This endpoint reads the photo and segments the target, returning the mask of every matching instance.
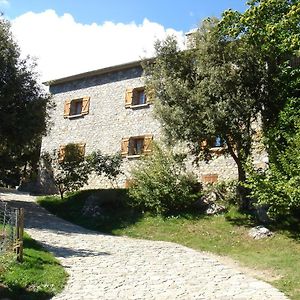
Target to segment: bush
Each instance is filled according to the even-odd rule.
[[[157,145],[154,145],[153,154],[144,158],[138,166],[132,170],[132,184],[129,189],[129,194],[132,200],[132,205],[145,210],[158,214],[164,214],[172,212],[179,212],[189,208],[200,195],[199,188],[196,177],[191,173],[186,172],[184,161],[184,156],[175,154],[169,149],[164,150]]]

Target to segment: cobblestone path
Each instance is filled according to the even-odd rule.
[[[217,261],[213,257],[177,244],[165,242],[140,240],[106,235],[87,230],[55,217],[33,202],[36,198],[16,192],[11,193],[1,192],[0,199],[9,201],[15,206],[21,206],[25,208],[25,223],[26,231],[57,257],[70,275],[67,285],[62,293],[52,299],[69,299],[75,300],[110,299],[114,300],[121,299],[150,299],[167,300],[180,299],[186,300],[193,299],[212,299],[227,300],[231,299],[246,300],[280,300],[287,299],[283,294],[268,284],[250,277]]]

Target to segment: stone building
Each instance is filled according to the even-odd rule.
[[[118,185],[123,188],[130,177],[130,165],[137,163],[142,154],[151,152],[151,141],[161,139],[161,125],[153,116],[153,105],[150,98],[145,95],[143,72],[140,61],[136,61],[63,78],[47,82],[50,92],[53,96],[56,107],[51,113],[51,130],[47,136],[42,139],[41,154],[55,150],[63,152],[65,145],[72,143],[78,144],[85,156],[98,149],[103,153],[112,154],[120,151],[123,158],[122,166],[124,174],[118,178]],[[208,182],[233,178],[237,177],[237,171],[235,163],[231,158],[220,155],[209,163],[201,163],[195,170],[200,180]],[[109,187],[108,180],[92,175],[87,188]],[[48,179],[41,172],[41,181],[45,191]],[[216,144],[213,150],[217,151],[222,147]]]

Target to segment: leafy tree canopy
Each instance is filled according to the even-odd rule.
[[[156,98],[156,114],[162,122],[168,138],[177,141],[186,141],[195,154],[201,153],[204,158],[209,159],[211,154],[209,149],[212,145],[204,142],[219,137],[225,141],[227,146],[224,151],[230,154],[237,164],[241,181],[245,180],[245,171],[243,165],[251,151],[252,135],[256,129],[250,125],[257,119],[258,113],[261,109],[265,93],[264,84],[266,69],[264,63],[257,57],[255,49],[249,46],[242,41],[229,42],[224,39],[217,26],[217,20],[209,19],[204,22],[202,26],[194,35],[196,47],[188,51],[180,51],[174,38],[170,37],[163,42],[156,43],[157,56],[155,63],[146,68],[146,72],[149,76],[147,82],[148,90],[153,90]]]
[[[39,157],[39,148],[41,137],[46,133],[48,116],[46,108],[51,106],[48,95],[43,92],[37,81],[37,77],[34,71],[35,64],[31,62],[29,58],[21,59],[18,45],[14,41],[10,29],[10,24],[2,17],[0,17],[0,120],[0,182],[8,184],[17,184],[21,173],[21,168],[27,165],[36,163]]]

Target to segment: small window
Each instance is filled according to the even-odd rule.
[[[125,107],[128,108],[132,108],[136,107],[147,106],[150,102],[145,92],[145,88],[143,87],[138,87],[140,88],[128,89],[126,90],[125,99]]]
[[[216,138],[212,140],[212,148],[220,147],[224,147],[224,143],[225,144],[223,139],[219,136],[216,137]]]
[[[89,112],[90,97],[82,97],[84,98],[71,99],[73,100],[68,99],[65,101],[64,110],[64,117],[66,118],[70,118],[78,116],[82,116],[88,114]]]
[[[83,99],[75,99],[77,100],[73,100],[71,101],[70,114],[72,116],[77,115],[81,115],[83,102]]]
[[[141,155],[143,152],[144,143],[144,139],[143,137],[141,138],[131,138],[129,141],[129,155]]]
[[[137,156],[150,154],[152,151],[152,144],[153,136],[151,135],[147,135],[145,136],[141,136],[126,138],[122,139],[121,148],[121,153],[123,157],[130,156]]]
[[[133,94],[132,105],[141,105],[146,104],[146,97],[144,88],[140,89],[135,89],[133,90]]]

